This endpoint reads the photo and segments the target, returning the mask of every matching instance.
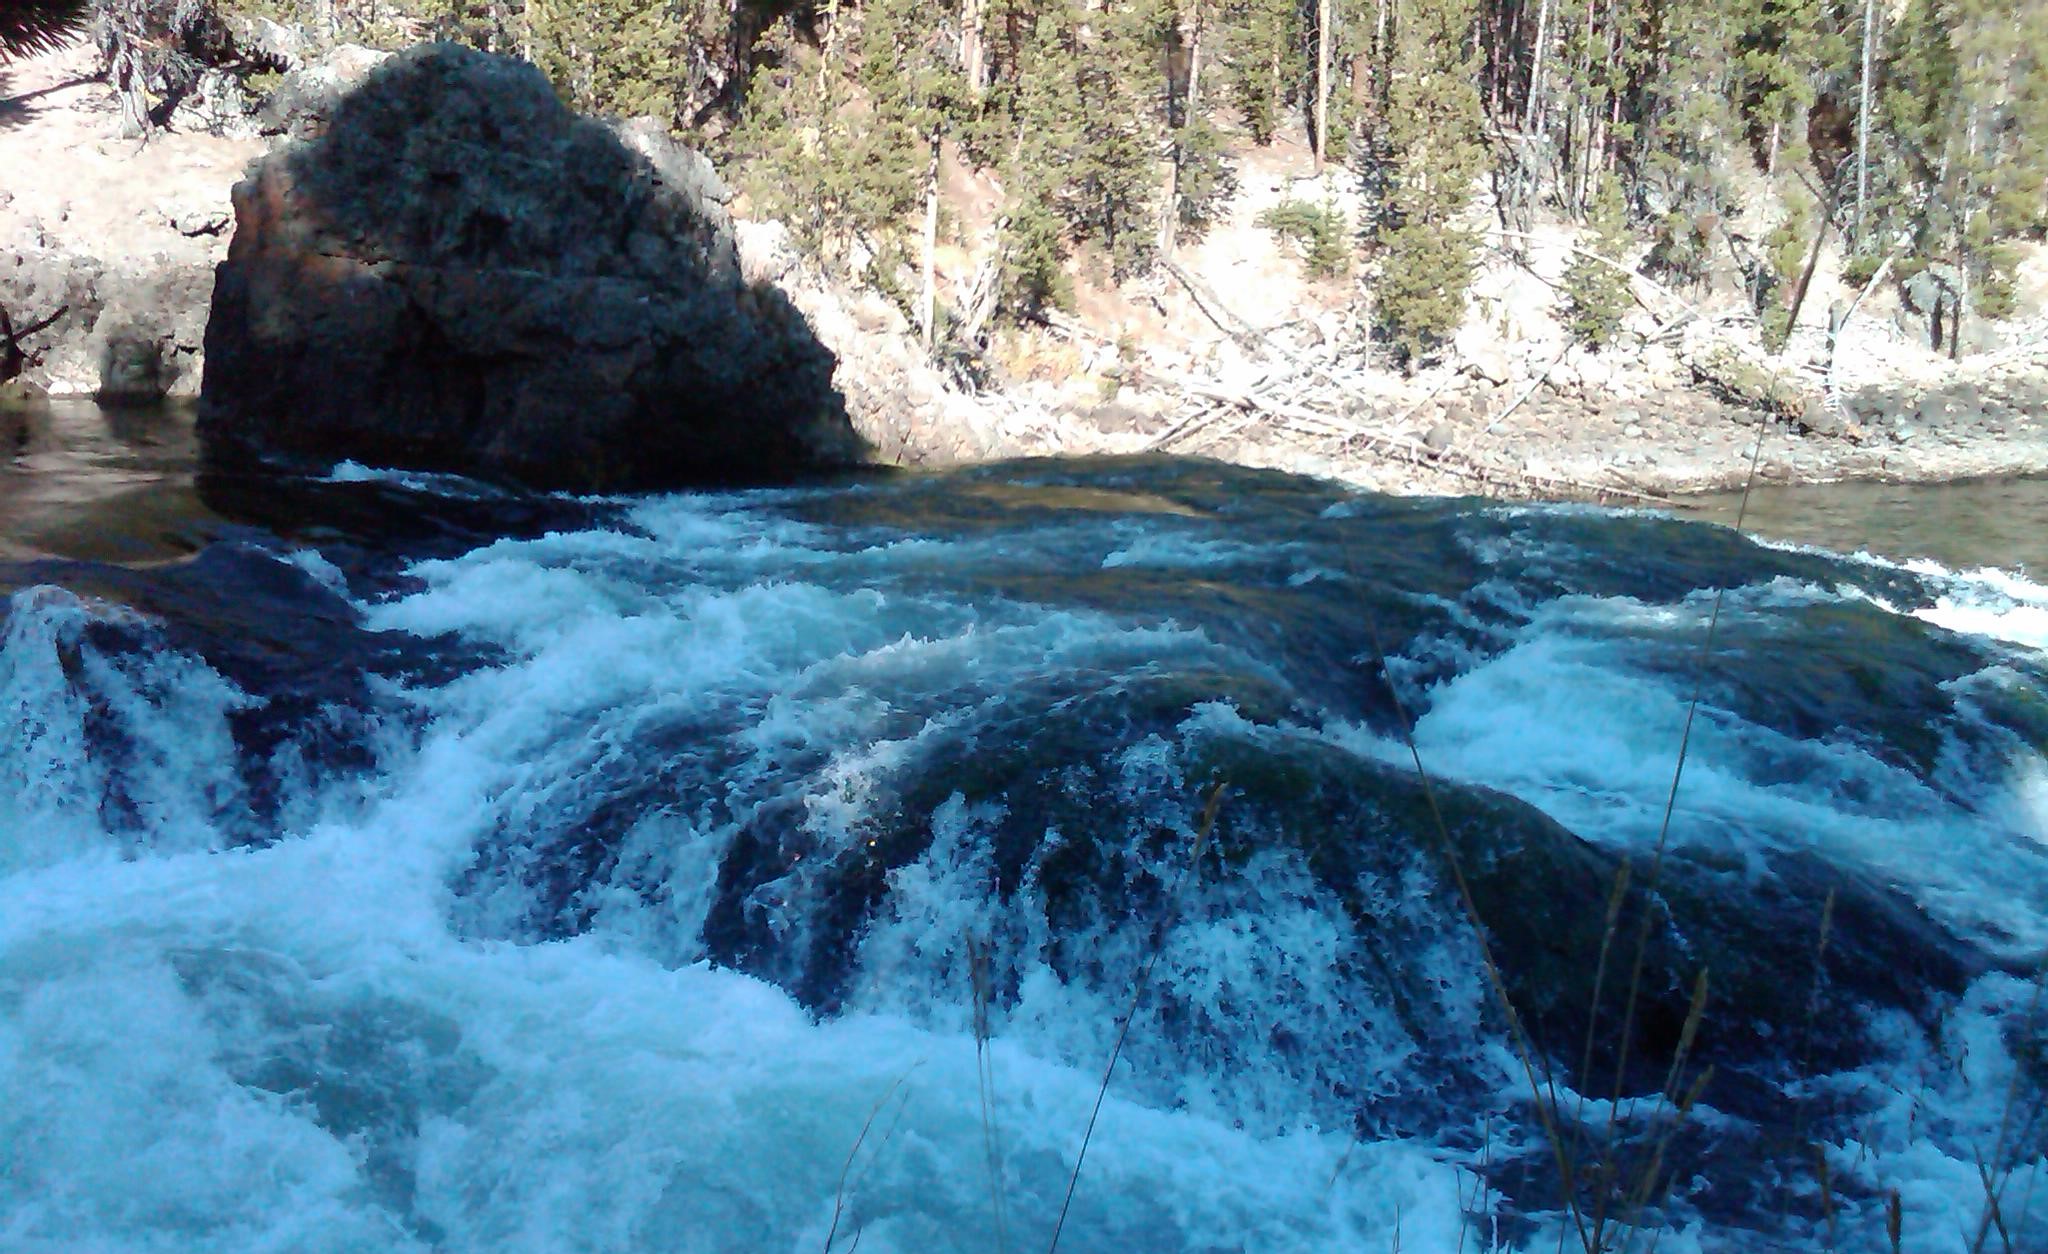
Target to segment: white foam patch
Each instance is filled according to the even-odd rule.
[[[2048,588],[2017,574],[1994,568],[1980,568],[1965,572],[1952,572],[1932,562],[1909,562],[1908,569],[1949,584],[1951,589],[1930,606],[1914,610],[1917,617],[1954,631],[1990,636],[2034,650],[2048,652]]]
[[[0,1092],[0,1233],[10,1248],[388,1250],[733,1250],[822,1248],[837,1211],[838,1243],[890,1251],[987,1250],[996,1245],[973,1038],[876,1013],[818,1025],[779,992],[741,976],[698,968],[670,971],[587,940],[526,947],[459,943],[438,923],[439,874],[457,851],[410,795],[355,831],[325,831],[266,850],[50,867],[0,882]],[[1258,1137],[1211,1118],[1135,1105],[1112,1091],[1096,1130],[1062,1246],[1071,1249],[1196,1248],[1223,1232],[1278,1251],[1385,1245],[1397,1221],[1415,1248],[1452,1248],[1459,1241],[1458,1172],[1424,1147],[1394,1141],[1350,1148],[1341,1134]],[[1047,1238],[1099,1076],[1050,1063],[997,1041],[995,1112],[1009,1240],[1032,1247]]]
[[[1277,549],[1221,540],[1205,540],[1171,533],[1143,532],[1126,541],[1103,558],[1101,565],[1106,569],[1124,568],[1193,569],[1219,568],[1272,557]]]
[[[0,756],[0,871],[52,864],[83,853],[113,855],[144,847],[161,849],[202,848],[215,844],[214,817],[243,800],[227,715],[255,702],[201,663],[170,652],[102,652],[87,636],[89,625],[102,620],[147,633],[148,622],[127,609],[92,603],[60,589],[40,586],[12,594],[0,633],[0,732],[8,746]],[[108,744],[118,744],[123,761],[118,781],[101,760]]]
[[[416,569],[422,590],[367,608],[373,628],[456,636],[505,651],[504,663],[411,696],[426,726],[416,741],[395,735],[375,788],[304,777],[306,823],[269,848],[225,850],[216,818],[235,753],[224,720],[243,696],[195,660],[166,653],[93,661],[74,627],[94,609],[49,593],[17,595],[0,649],[0,726],[10,732],[0,778],[0,1248],[31,1250],[818,1250],[928,1251],[996,1249],[994,1193],[1004,1198],[1008,1245],[1035,1249],[1048,1238],[1121,1005],[1079,997],[1043,969],[1027,974],[993,1046],[1000,1187],[991,1188],[970,1008],[870,997],[871,1010],[819,1025],[781,992],[743,976],[649,958],[635,930],[692,935],[716,872],[720,835],[687,811],[649,813],[621,838],[620,862],[656,868],[674,888],[666,919],[631,909],[579,940],[521,946],[457,930],[450,887],[494,830],[624,761],[643,740],[714,712],[741,727],[735,793],[805,761],[804,832],[823,845],[850,838],[878,780],[907,768],[960,719],[1047,675],[1142,675],[1157,656],[1222,657],[1200,632],[992,601],[970,607],[861,582],[866,571],[940,560],[930,543],[875,542],[835,555],[821,531],[715,502],[665,498],[631,506],[632,528],[510,541]],[[1482,1247],[1463,1214],[1465,1154],[1398,1139],[1356,1146],[1339,1130],[1243,1128],[1191,1086],[1172,1102],[1138,1100],[1123,1068],[1114,1076],[1060,1248],[1317,1250]],[[1430,765],[1519,791],[1602,839],[1639,841],[1661,799],[1680,719],[1677,698],[1602,665],[1597,642],[1541,630],[1442,689],[1418,732]],[[1734,846],[1798,831],[1919,884],[1946,909],[2042,914],[2036,883],[1989,855],[1994,835],[1951,827],[1917,785],[1843,749],[1769,745],[1815,767],[1807,783],[1760,780],[1744,767],[1756,733],[1709,719],[1688,778],[1685,838]],[[1160,958],[1159,986],[1221,1022],[1260,1023],[1262,989],[1325,989],[1349,955],[1311,878],[1277,854],[1258,863]],[[892,878],[894,914],[867,939],[884,979],[889,946],[926,960],[1004,922],[986,895],[988,810],[956,802],[933,815],[934,852]],[[1961,1198],[1962,1144],[1993,1112],[1961,1103],[1939,1133],[1902,1114],[1870,1137],[1880,1185]],[[113,717],[137,750],[120,770],[156,837],[143,843],[105,824],[106,765],[88,751],[88,713]],[[1479,973],[1448,953],[1403,954],[1469,1006],[1478,1033]],[[1174,760],[1162,744],[1139,743],[1114,764],[1131,789],[1159,789]],[[1616,601],[1558,611],[1648,617],[1689,630],[1698,604],[1664,608]],[[1353,728],[1322,733],[1392,762],[1406,750]],[[1237,711],[1212,703],[1189,726],[1249,733]],[[1986,984],[1982,1023],[2009,1019],[2012,990]],[[1957,1020],[1975,1055],[1997,1060],[1977,1020]],[[1860,812],[1827,789],[1847,781],[1878,799]],[[1660,1249],[1712,1248],[1690,1229],[1662,1237]],[[2039,787],[2018,784],[2012,813],[2038,813]],[[803,581],[841,561],[853,573],[833,584]],[[1995,1066],[1970,1080],[1986,1092],[2012,1073]],[[1413,886],[1390,884],[1383,908],[1414,900]],[[1841,1082],[1907,1086],[1907,1072]]]
[[[2031,754],[2016,758],[2003,788],[1974,814],[1953,806],[1905,769],[1884,763],[1850,742],[1796,740],[1703,705],[1694,721],[1669,837],[1679,846],[1739,859],[1774,848],[1818,849],[1833,862],[1864,867],[1905,889],[1952,926],[2020,958],[2048,947],[2048,868],[2039,857],[2039,809],[2027,780],[2038,779],[2042,761]],[[1686,696],[1619,664],[1610,641],[1569,634],[1573,626],[1682,625],[1685,615],[1708,612],[1697,596],[1679,607],[1657,608],[1625,600],[1562,599],[1545,608],[1513,647],[1438,686],[1415,726],[1415,741],[1429,770],[1513,792],[1589,839],[1646,850],[1657,841],[1686,723]],[[1752,593],[1773,598],[1810,595],[1810,590],[1782,587]],[[1363,749],[1383,761],[1402,760],[1381,743]]]
[[[1910,572],[1946,589],[1926,606],[1898,606],[1842,588],[1843,595],[1854,595],[1897,613],[1907,613],[1952,631],[1989,637],[2032,650],[2048,652],[2048,587],[2016,571],[1989,566],[1957,571],[1925,557],[1899,562],[1864,551],[1842,554],[1813,546],[1758,538],[1759,546],[1787,552],[1817,554],[1881,569]]]
[[[1811,1090],[1853,1100],[1864,1111],[1854,1134],[1826,1147],[1833,1169],[1877,1196],[1874,1201],[1852,1203],[1842,1248],[1884,1248],[1884,1198],[1895,1189],[1901,1199],[1901,1248],[1949,1254],[1973,1254],[1984,1249],[2038,1250],[2048,1239],[2048,1157],[2044,1157],[2040,1116],[2018,1074],[2020,1052],[2038,1061],[2048,1047],[2038,986],[2006,975],[1992,973],[1977,981],[1932,1034],[1903,1016],[1877,1025],[1890,1053],[1888,1059],[1852,1073],[1817,1079]],[[1990,1214],[1989,1191],[1997,1194],[1998,1222],[2014,1241],[2006,1247]]]
[[[351,460],[342,460],[317,481],[336,484],[367,483],[384,483],[411,491],[441,496],[475,500],[503,498],[511,494],[503,489],[482,481],[456,474],[412,471],[373,467]]]

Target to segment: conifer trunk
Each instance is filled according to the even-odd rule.
[[[1540,0],[1529,91],[1523,129],[1530,134],[1538,134],[1541,124],[1541,112],[1544,83],[1545,59],[1552,0]]]
[[[970,98],[979,102],[985,90],[986,66],[986,46],[982,28],[984,20],[986,0],[964,0],[961,30],[961,52],[962,72]]]
[[[1158,252],[1170,259],[1176,243],[1180,213],[1181,175],[1187,158],[1184,132],[1196,116],[1200,103],[1199,93],[1204,22],[1200,4],[1196,3],[1188,34],[1189,54],[1186,86],[1168,174],[1167,193],[1158,241]]]
[[[1317,61],[1314,121],[1314,173],[1318,177],[1322,176],[1327,159],[1328,110],[1332,0],[1317,0]]]
[[[1865,0],[1864,25],[1859,90],[1857,160],[1857,194],[1852,247],[1863,247],[1868,179],[1867,151],[1868,147],[1872,66],[1875,50],[1875,34],[1876,0]]]
[[[922,262],[922,284],[920,300],[920,323],[923,345],[929,353],[935,341],[936,283],[935,258],[939,209],[939,179],[942,129],[935,123],[928,135],[929,155],[925,179],[925,213]]]

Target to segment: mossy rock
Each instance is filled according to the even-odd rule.
[[[1720,401],[1745,408],[1762,411],[1783,419],[1796,419],[1805,412],[1810,393],[1792,378],[1747,358],[1725,345],[1713,345],[1695,355],[1689,363],[1696,381]]]

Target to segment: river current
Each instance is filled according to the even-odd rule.
[[[1902,535],[1843,553],[1659,513],[1362,495],[1319,481],[1185,460],[1033,462],[779,490],[621,498],[540,497],[345,464],[316,481],[194,480],[182,427],[142,422],[111,439],[24,428],[0,496],[0,1249],[50,1251],[1006,1251],[1212,1251],[1892,1248],[1937,1251],[2048,1249],[2048,1005],[2048,594],[2026,552],[1937,550]]]

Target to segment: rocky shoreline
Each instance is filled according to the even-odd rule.
[[[2048,473],[2048,328],[2026,322],[2005,329],[2005,346],[1950,364],[1915,345],[1902,317],[1869,312],[1829,339],[1827,327],[1801,325],[1784,360],[1833,361],[1832,388],[1812,370],[1794,380],[1810,397],[1798,410],[1734,393],[1700,364],[1727,328],[1677,319],[1604,354],[1560,348],[1537,305],[1543,293],[1510,273],[1480,303],[1507,314],[1470,324],[1447,363],[1413,376],[1349,366],[1341,311],[1321,314],[1261,345],[1240,330],[1139,347],[1083,320],[1045,333],[1069,360],[1051,379],[1024,372],[998,390],[974,390],[931,363],[896,305],[827,279],[797,255],[775,223],[737,222],[739,261],[747,281],[779,287],[834,356],[851,423],[879,460],[913,467],[1032,455],[1174,452],[1323,475],[1390,492],[1657,499],[1742,485],[1764,428],[1756,475],[1764,482],[1933,481]],[[0,300],[20,323],[62,314],[28,346],[35,356],[12,390],[121,403],[196,395],[214,273],[234,232],[227,191],[268,145],[263,138],[166,133],[142,145],[112,138],[119,112],[80,48],[10,65],[1,100],[0,165],[11,172],[0,206]],[[1344,375],[1305,406],[1286,401],[1286,376],[1325,376]],[[308,72],[314,109],[348,78],[326,64]],[[359,57],[347,70],[357,76],[376,61]]]

